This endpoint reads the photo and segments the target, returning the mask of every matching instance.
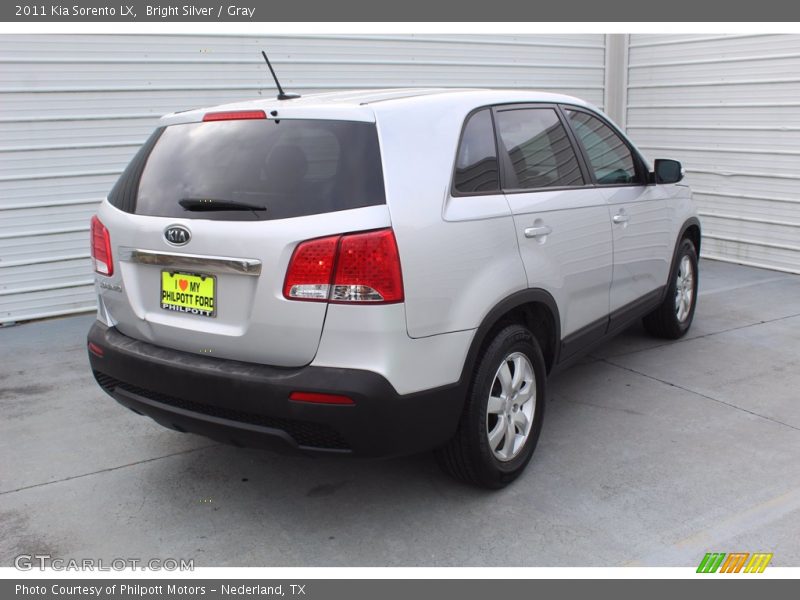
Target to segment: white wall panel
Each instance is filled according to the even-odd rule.
[[[800,273],[800,81],[800,35],[744,35],[716,36],[630,35],[628,57],[627,132],[650,158],[669,157],[683,161],[701,213],[704,229],[703,256]]]
[[[98,202],[106,195],[119,173],[163,113],[249,98],[275,95],[259,52],[266,49],[286,89],[303,93],[338,89],[423,86],[528,88],[570,93],[602,106],[605,80],[605,37],[599,35],[501,36],[330,36],[58,35],[4,35],[0,37],[0,323],[93,309],[94,298],[88,253],[88,221]]]

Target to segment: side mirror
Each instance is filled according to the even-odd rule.
[[[667,159],[656,159],[654,163],[654,182],[658,184],[670,184],[679,182],[683,179],[684,171],[680,162],[675,160]]]

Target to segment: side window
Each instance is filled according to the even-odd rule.
[[[634,159],[628,147],[616,133],[598,118],[581,111],[565,110],[576,134],[580,139],[585,149],[591,168],[598,183],[603,184],[625,184],[641,182],[637,174]]]
[[[505,187],[513,189],[526,189],[583,185],[584,181],[575,152],[555,110],[551,108],[507,109],[497,113],[497,127],[505,150],[508,154],[517,181],[509,181]]]
[[[455,191],[464,193],[487,192],[499,191],[499,172],[495,141],[495,137],[490,109],[483,109],[470,116],[464,128],[457,155],[454,182]]]

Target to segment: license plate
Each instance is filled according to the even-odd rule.
[[[163,270],[161,274],[161,308],[167,310],[186,313],[208,317],[216,317],[216,278],[212,275],[204,275]]]

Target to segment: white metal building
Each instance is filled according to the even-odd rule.
[[[704,231],[703,256],[800,274],[800,35],[677,36],[673,35],[632,35],[628,46],[626,131],[649,157],[673,157],[683,162],[701,214]]]
[[[0,324],[91,310],[95,304],[88,248],[88,219],[162,113],[275,93],[258,52],[267,49],[286,89],[303,93],[338,89],[425,86],[532,88],[573,94],[603,107],[626,129],[650,157],[674,157],[683,160],[703,211],[706,256],[800,273],[800,57],[800,36],[604,36],[600,35],[506,36],[255,36],[7,35],[0,37]]]

